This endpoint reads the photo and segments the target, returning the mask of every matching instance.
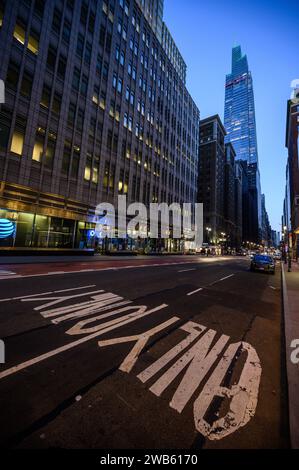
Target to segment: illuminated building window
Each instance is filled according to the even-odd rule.
[[[118,105],[116,106],[115,117],[116,121],[118,121],[119,123],[120,119],[120,106]]]
[[[36,33],[32,32],[31,31],[28,40],[27,47],[32,53],[37,54],[38,54],[39,41]],[[13,35],[16,40],[22,44],[25,45],[26,39],[26,32],[24,27],[17,23],[16,23]]]
[[[38,53],[39,43],[38,39],[33,36],[34,35],[29,35],[28,44],[28,49],[33,53],[37,55]]]
[[[96,184],[97,184],[99,179],[99,175],[98,168],[97,167],[93,167],[92,178],[92,182]]]
[[[99,105],[101,109],[105,110],[106,104],[106,96],[102,91],[100,99],[100,103]]]
[[[39,162],[43,161],[42,160],[43,151],[44,145],[44,138],[41,136],[36,136],[36,139],[35,144],[33,149],[32,160]]]
[[[111,102],[109,113],[110,117],[112,117],[113,119],[114,115],[114,111],[115,103],[113,102]]]
[[[91,175],[91,168],[90,164],[87,164],[85,167],[84,178],[86,181],[90,181]]]
[[[129,176],[128,172],[126,172],[124,184],[124,194],[128,194],[128,190]]]
[[[15,39],[19,42],[24,45],[25,43],[25,33],[26,35],[24,28],[18,24],[16,24],[15,27],[13,35]]]
[[[95,94],[94,94],[92,99],[93,103],[95,103],[97,106],[99,103],[98,96]]]
[[[21,131],[15,130],[13,135],[10,152],[11,150],[11,152],[21,156],[23,151],[24,138],[24,134]]]
[[[4,4],[3,6],[1,1],[0,6],[0,28],[1,28],[3,24],[4,8]]]

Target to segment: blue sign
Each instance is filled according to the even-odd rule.
[[[95,230],[88,230],[87,235],[88,239],[93,238],[95,235]]]
[[[7,219],[0,219],[0,239],[3,239],[11,237],[14,234],[15,230],[15,224],[9,220]]]

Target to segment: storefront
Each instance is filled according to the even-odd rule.
[[[87,249],[94,248],[95,242],[95,224],[87,222],[48,216],[4,209],[0,209],[0,244],[0,248],[32,248],[55,249]]]
[[[92,249],[100,253],[131,252],[143,254],[151,254],[195,252],[195,243],[180,239],[153,239],[149,237],[150,233],[145,232],[144,237],[136,237],[130,232],[126,239],[118,238],[116,228],[116,237],[112,238],[106,235],[109,231],[106,226],[100,232],[96,232],[96,226],[95,222],[89,222],[19,211],[15,210],[0,208],[0,250],[13,249],[17,250],[21,249],[36,250],[88,250]]]

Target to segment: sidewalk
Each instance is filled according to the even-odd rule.
[[[282,262],[282,278],[283,296],[284,314],[285,328],[286,350],[287,374],[289,401],[289,417],[291,444],[293,448],[299,448],[299,364],[293,364],[291,361],[291,353],[295,350],[291,348],[292,341],[296,339],[299,340],[299,264],[294,262],[292,264],[292,272],[288,273],[288,266]]]

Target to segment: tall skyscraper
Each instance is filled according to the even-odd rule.
[[[253,194],[255,201],[255,212],[250,223],[253,228],[254,238],[258,241],[260,235],[262,219],[261,202],[261,191],[256,131],[254,97],[252,76],[248,66],[247,55],[242,55],[241,46],[235,46],[232,50],[232,62],[231,73],[226,76],[225,97],[224,123],[227,133],[225,140],[226,143],[232,143],[236,152],[236,159],[246,161],[248,165],[249,189]]]
[[[232,48],[232,68],[231,73],[226,76],[225,97],[225,101],[224,124],[227,132],[226,143],[231,142],[234,146],[236,153],[236,158],[246,160],[249,164],[258,162],[255,115],[254,97],[252,76],[248,66],[247,56],[242,54],[240,45]]]

